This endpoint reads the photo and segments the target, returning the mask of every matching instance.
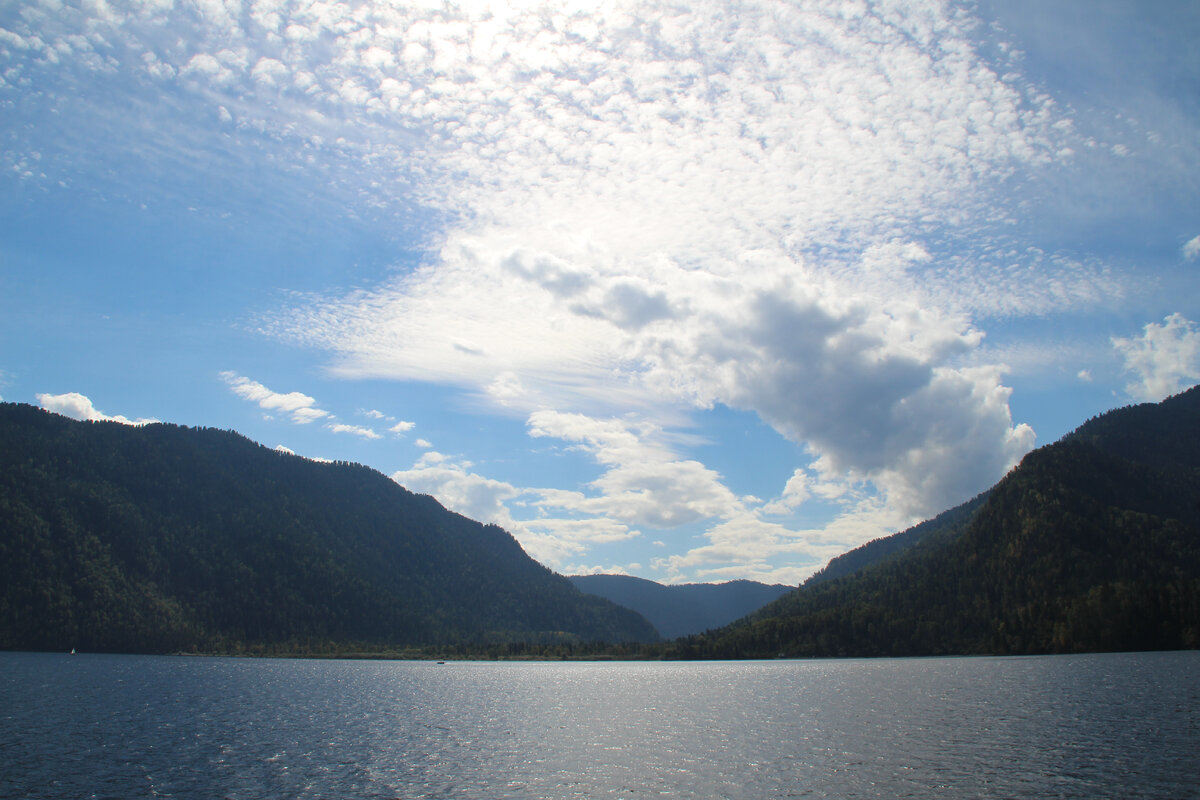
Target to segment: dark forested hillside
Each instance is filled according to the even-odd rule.
[[[663,585],[649,580],[623,575],[579,575],[568,578],[582,591],[602,597],[637,612],[653,623],[662,637],[671,639],[722,626],[747,615],[789,591],[793,587],[742,580],[716,584]]]
[[[944,512],[933,518],[897,534],[876,539],[834,558],[822,569],[810,577],[804,585],[809,586],[851,574],[892,557],[918,544],[929,547],[952,537],[986,500],[988,493],[984,492],[966,503]]]
[[[833,570],[757,612],[749,621],[680,643],[672,652],[687,657],[927,655],[985,653],[1039,653],[1200,647],[1200,387],[1159,403],[1123,408],[1093,419],[1060,441],[1032,452],[989,493],[887,543],[860,554],[854,571]]]
[[[430,497],[412,494],[382,474],[360,465],[320,463],[270,450],[231,432],[160,424],[136,427],[106,422],[77,422],[30,406],[0,403],[0,648],[155,652],[273,646],[303,650],[339,643],[390,646],[469,641],[580,639],[614,641],[653,640],[653,627],[635,613],[577,591],[568,580],[532,561],[508,533],[447,511]]]

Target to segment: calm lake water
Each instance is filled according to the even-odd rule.
[[[688,663],[468,663],[312,661],[0,653],[0,797],[9,798],[628,798],[1183,798],[1200,796],[1200,652],[1049,657]]]

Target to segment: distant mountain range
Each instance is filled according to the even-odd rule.
[[[0,403],[0,649],[148,652],[203,651],[310,652],[358,646],[373,648],[440,643],[490,643],[510,641],[649,641],[658,638],[651,624],[634,612],[588,594],[529,558],[507,531],[451,513],[430,497],[412,494],[381,473],[355,464],[318,462],[268,449],[232,432],[158,424],[136,427],[109,422],[79,422],[26,405]]]
[[[597,574],[570,576],[569,581],[586,593],[605,598],[619,605],[636,611],[652,623],[663,638],[672,639],[726,625],[747,615],[791,590],[795,586],[771,585],[745,580],[740,580],[717,584],[692,584],[666,585],[633,576]]]
[[[867,544],[836,559],[797,590],[780,598],[743,621],[666,647],[671,655],[682,657],[893,656],[990,653],[1009,654],[1192,648],[1200,647],[1200,391],[1198,387],[1159,403],[1125,407],[1094,418],[1060,441],[1034,451],[989,492],[912,529]]]

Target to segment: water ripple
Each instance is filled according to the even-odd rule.
[[[1194,758],[1200,750],[1200,654],[1192,652],[1065,657],[692,663],[472,663],[283,661],[0,653],[0,798],[255,798],[441,799],[566,798],[1177,798],[1200,797]]]

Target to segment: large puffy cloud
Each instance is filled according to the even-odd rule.
[[[1136,378],[1126,385],[1126,392],[1136,400],[1156,402],[1189,386],[1200,380],[1200,332],[1192,321],[1176,312],[1164,318],[1162,324],[1147,323],[1140,337],[1113,338],[1112,344],[1123,357],[1126,370]]]
[[[643,289],[630,311],[613,301],[612,286],[639,286],[627,274],[609,275],[596,267],[574,284],[565,302],[558,271],[512,268],[513,261],[543,265],[569,262],[507,252],[489,259],[478,246],[447,251],[440,265],[401,280],[388,292],[308,308],[294,320],[298,334],[341,352],[336,368],[346,374],[445,380],[471,387],[501,404],[531,412],[532,432],[580,442],[581,433],[548,422],[548,409],[574,409],[590,414],[636,411],[646,417],[673,408],[727,406],[756,412],[786,436],[812,446],[826,480],[835,475],[877,482],[912,514],[932,513],[987,487],[1033,445],[1032,430],[1012,423],[999,368],[956,366],[982,336],[960,318],[923,307],[908,298],[889,301],[851,293],[806,265],[750,255],[740,276],[723,276],[657,259],[636,277],[659,293],[665,313],[631,327],[649,292]],[[633,510],[633,498],[650,496],[625,487],[662,483],[668,473],[679,485],[704,479],[702,468],[690,474],[683,463],[661,462],[653,474],[639,474],[632,466],[612,471],[602,489],[629,501],[613,505]],[[650,502],[665,514],[672,505]],[[606,500],[591,498],[597,512]]]

